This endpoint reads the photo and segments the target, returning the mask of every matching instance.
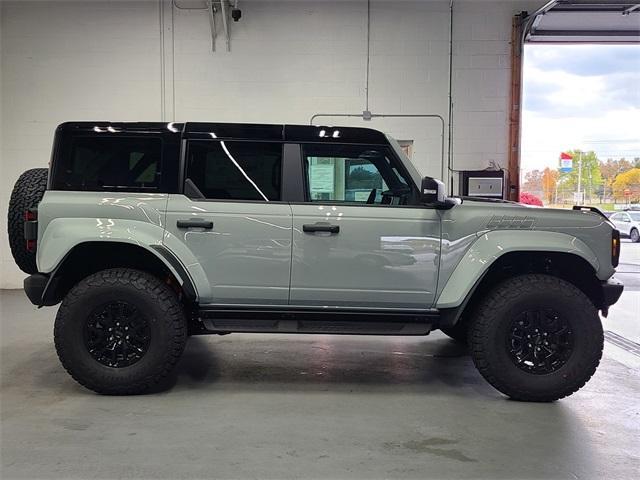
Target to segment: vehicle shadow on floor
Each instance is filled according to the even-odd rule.
[[[150,390],[148,394],[159,394],[182,390],[201,391],[204,395],[220,389],[261,391],[306,390],[346,392],[355,391],[379,391],[406,392],[423,391],[437,394],[468,395],[470,389],[483,395],[500,396],[482,378],[475,368],[464,346],[444,337],[380,337],[301,335],[249,335],[191,337],[188,342],[182,358],[167,378]],[[3,348],[2,388],[25,388],[35,393],[45,391],[63,396],[69,388],[86,391],[72,380],[59,362],[52,344],[42,342],[25,349],[9,346]]]
[[[276,336],[260,335],[255,338],[245,337],[239,342],[232,338],[194,337],[190,339],[180,362],[167,380],[154,389],[153,394],[177,388],[217,389],[221,383],[235,390],[316,390],[321,391],[386,390],[392,385],[395,391],[427,391],[436,393],[465,394],[459,388],[470,389],[494,396],[493,391],[476,371],[465,347],[447,338],[428,339],[423,337],[410,339],[399,337],[386,338],[335,336]]]

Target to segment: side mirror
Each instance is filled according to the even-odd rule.
[[[421,184],[421,188],[420,197],[421,203],[441,209],[449,209],[458,203],[453,200],[446,197],[445,192],[445,186],[442,181],[429,177],[423,177]]]
[[[429,177],[423,177],[421,184],[421,203],[432,204],[444,203],[446,197],[444,191],[445,187],[442,181]]]

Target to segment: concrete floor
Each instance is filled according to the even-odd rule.
[[[162,391],[139,397],[102,397],[81,388],[63,371],[55,354],[52,339],[52,322],[56,308],[34,309],[20,290],[0,292],[0,359],[1,363],[0,432],[1,478],[421,478],[638,478],[640,471],[640,366],[636,357],[607,341],[604,360],[591,382],[577,394],[553,404],[528,404],[507,400],[481,379],[465,350],[437,332],[425,338],[332,336],[234,335],[192,338],[176,371]],[[640,284],[630,289],[604,325],[637,341]],[[636,278],[633,256],[640,252],[640,245],[623,244],[632,285]]]

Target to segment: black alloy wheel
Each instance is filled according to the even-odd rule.
[[[139,361],[147,352],[151,339],[151,330],[148,321],[136,306],[124,301],[113,301],[104,304],[95,309],[87,319],[84,335],[85,344],[91,356],[103,365],[115,368],[127,367]]]
[[[517,367],[529,373],[540,375],[552,373],[566,364],[573,351],[574,342],[573,333],[567,320],[557,312],[551,309],[537,309],[523,311],[512,320],[507,336],[507,347],[510,357]]]
[[[468,341],[469,349],[475,365],[484,378],[498,390],[515,400],[543,402],[554,401],[572,394],[584,386],[594,373],[601,359],[604,340],[602,326],[596,307],[591,299],[575,285],[563,279],[545,274],[523,274],[506,279],[487,292],[474,311],[470,324]]]
[[[115,395],[140,394],[158,386],[174,367],[182,354],[187,338],[187,326],[184,307],[173,289],[162,279],[142,271],[124,268],[113,268],[99,271],[79,281],[66,295],[58,311],[54,328],[54,338],[57,353],[64,368],[82,385],[98,393]]]

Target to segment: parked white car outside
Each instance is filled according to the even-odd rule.
[[[640,242],[640,211],[626,211],[613,214],[610,219],[622,235],[629,237],[633,243]]]

